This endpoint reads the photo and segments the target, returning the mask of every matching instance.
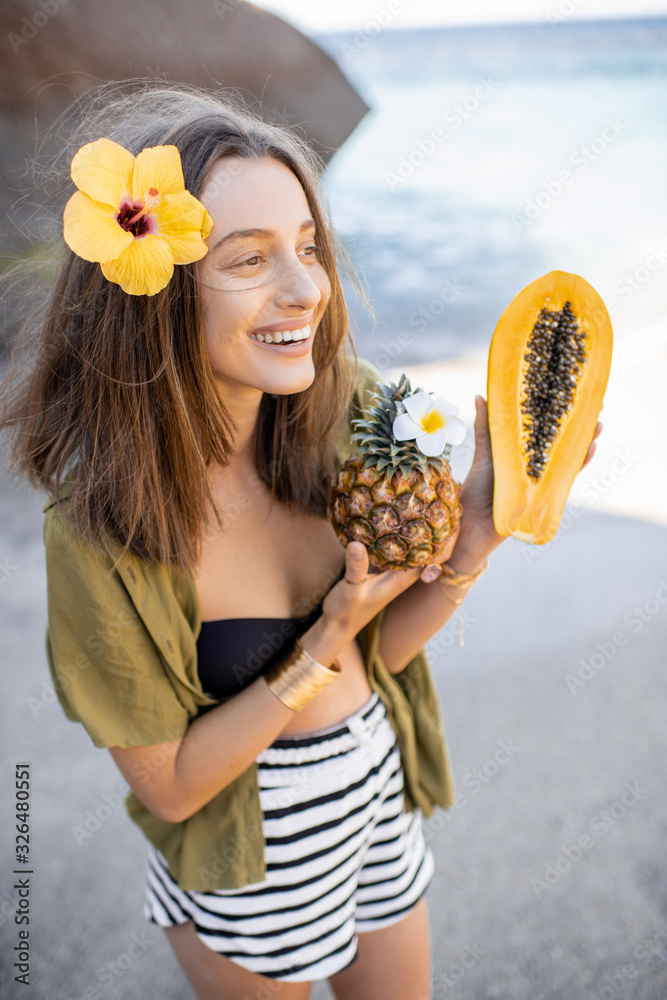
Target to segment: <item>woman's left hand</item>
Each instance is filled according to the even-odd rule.
[[[505,539],[495,531],[493,520],[493,468],[490,437],[488,427],[487,406],[483,396],[475,396],[476,416],[474,428],[475,440],[475,449],[473,463],[466,479],[461,487],[461,503],[463,512],[457,535],[453,539],[453,543],[457,542],[457,536],[474,533],[478,544],[490,552]],[[437,564],[433,563],[423,569],[421,579],[428,583],[438,575],[431,567]],[[447,550],[437,565],[447,562],[452,554],[454,543]]]
[[[592,440],[581,468],[583,469],[592,459],[596,450],[596,440],[602,432],[603,426],[602,422],[598,422],[595,429]]]

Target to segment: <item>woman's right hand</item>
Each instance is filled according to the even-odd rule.
[[[401,570],[389,570],[381,571],[370,567],[368,551],[361,541],[351,541],[345,549],[346,569],[344,579],[339,581],[328,593],[322,605],[322,617],[343,633],[350,641],[387,605],[420,578],[423,567]]]

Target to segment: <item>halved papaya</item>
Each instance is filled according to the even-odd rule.
[[[603,301],[590,284],[578,275],[555,270],[529,284],[513,299],[500,318],[490,345],[488,368],[488,410],[494,472],[493,518],[496,532],[536,544],[546,543],[555,535],[571,486],[583,463],[595,429],[609,375],[613,339],[611,321]]]

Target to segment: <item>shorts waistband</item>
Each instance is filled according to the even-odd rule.
[[[377,726],[386,715],[385,705],[375,691],[364,705],[338,724],[304,735],[277,739],[257,758],[258,762],[267,761],[274,756],[273,751],[283,751],[304,749],[308,747],[316,748],[319,744],[324,752],[325,745],[333,751],[332,743],[337,744],[336,749],[340,752],[369,742]]]

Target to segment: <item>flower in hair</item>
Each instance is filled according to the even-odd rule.
[[[171,144],[143,149],[136,157],[120,145],[106,138],[102,138],[81,147],[72,160],[71,176],[79,190],[72,195],[64,209],[64,238],[69,247],[84,260],[99,262],[105,278],[120,285],[126,293],[133,295],[153,295],[165,288],[172,276],[174,264],[186,264],[201,259],[209,250],[204,242],[213,227],[212,219],[202,204],[185,189],[179,150]]]

